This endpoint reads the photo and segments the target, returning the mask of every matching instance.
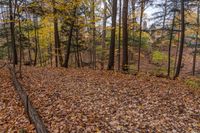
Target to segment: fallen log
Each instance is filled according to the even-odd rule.
[[[9,66],[8,68],[9,68],[11,75],[12,79],[15,89],[20,97],[25,108],[25,110],[29,118],[30,122],[34,124],[37,133],[48,133],[48,131],[45,126],[41,118],[34,107],[33,106],[26,93],[25,90],[17,79],[15,72],[15,70]]]

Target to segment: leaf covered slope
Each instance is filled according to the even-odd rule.
[[[5,133],[9,132],[11,133],[19,131],[28,131],[28,133],[35,133],[34,126],[30,124],[30,123],[26,115],[20,99],[13,86],[10,78],[10,74],[8,70],[4,69],[0,69],[0,132],[2,133],[6,132]]]
[[[200,95],[186,86],[180,81],[170,81],[170,80],[153,77],[143,76],[134,76],[111,72],[101,71],[67,69],[41,68],[27,68],[24,73],[24,77],[22,83],[25,87],[33,103],[37,108],[50,132],[101,132],[143,132],[147,131],[166,132],[200,132]]]

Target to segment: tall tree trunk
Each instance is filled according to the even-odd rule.
[[[80,68],[80,62],[79,49],[79,30],[77,28],[76,35],[76,46],[77,60],[77,67]]]
[[[122,9],[121,8],[122,4],[122,0],[119,0],[119,28],[118,41],[118,72],[121,68],[120,69],[121,60],[121,15]]]
[[[199,36],[198,38],[199,34],[199,18],[200,8],[199,3],[198,1],[197,14],[197,26],[196,39],[196,43],[194,52],[193,61],[193,67],[192,71],[193,77],[195,75],[196,63],[197,49],[199,41]]]
[[[76,14],[76,7],[73,12],[73,20],[71,22],[69,34],[68,41],[68,43],[65,54],[65,61],[63,65],[63,67],[64,67],[68,68],[69,66],[69,60],[71,49],[72,41],[74,26]]]
[[[178,32],[178,41],[176,45],[176,50],[175,57],[174,70],[174,75],[175,75],[177,63],[178,54],[179,52],[180,38],[180,32]],[[181,24],[179,20],[178,29],[181,30]],[[180,13],[178,13],[179,18],[180,20]]]
[[[135,13],[136,9],[136,0],[132,0],[131,2],[132,6],[132,17],[133,29],[132,29],[134,33],[135,28],[134,24],[136,23],[136,11]]]
[[[27,32],[28,36],[27,34],[28,38],[28,56],[30,64],[31,65],[32,65],[32,61],[31,48],[31,44],[30,33],[29,28]],[[28,4],[26,0],[25,3],[25,8],[26,12],[25,10],[26,18],[27,22],[29,20],[31,20],[31,18],[29,14],[28,13],[27,8],[27,4]],[[29,26],[28,22],[26,26],[29,27]]]
[[[116,22],[117,8],[117,0],[113,0],[112,7],[112,23],[111,38],[111,42],[109,54],[109,59],[108,70],[113,70],[114,68],[115,53],[115,41],[116,37],[115,39],[116,33],[115,34],[116,30]]]
[[[54,38],[55,46],[55,50],[56,56],[55,54],[56,64],[56,68],[58,65],[58,59],[59,61],[60,67],[62,65],[63,61],[61,49],[60,42],[59,34],[58,29],[58,20],[56,14],[57,16],[57,10],[55,6],[55,0],[52,0],[53,6],[54,21]]]
[[[74,25],[74,21],[71,25],[70,30],[68,41],[67,50],[65,54],[65,62],[63,66],[64,67],[68,68],[69,66],[69,60],[71,48],[73,33]]]
[[[6,17],[7,15],[8,17],[8,12],[7,14],[8,10],[8,7],[4,7],[2,4],[0,8],[2,9],[2,12],[7,12],[6,13],[5,15],[2,13],[2,17],[3,21],[5,21],[4,25],[3,23],[3,28],[6,36],[7,50],[7,52],[8,60],[11,61],[11,55],[10,51],[11,53],[10,49],[9,38],[8,34],[8,30],[6,26],[8,23]]]
[[[134,48],[135,40],[135,35],[137,27],[136,24],[137,24],[136,17],[136,0],[131,0],[132,12],[132,23],[131,36],[132,40],[131,38],[132,44],[132,48],[131,46],[132,51],[134,51],[135,47]],[[129,61],[131,61],[131,63],[134,57],[134,52],[132,52],[131,51]]]
[[[123,5],[123,59],[122,63],[123,71],[128,71],[128,26],[127,22],[128,18],[128,0],[124,0]]]
[[[13,55],[12,53],[13,58],[12,56],[13,62],[14,68],[15,66],[18,62],[17,49],[15,39],[15,21],[14,23],[15,20],[13,16],[13,11],[12,0],[9,0],[9,6],[10,20],[10,25],[11,39],[12,47],[12,51]]]
[[[181,0],[181,36],[180,40],[181,38],[180,42],[181,40],[180,45],[179,54],[177,67],[176,72],[174,78],[174,79],[178,77],[180,73],[181,69],[182,60],[183,56],[184,45],[185,37],[185,12],[184,1],[186,0]]]
[[[19,56],[20,62],[19,66],[20,78],[22,78],[22,55],[23,51],[22,42],[22,32],[21,21],[20,16],[19,5],[17,8],[18,17],[19,31],[19,38],[20,52],[20,56],[19,54],[20,58]]]
[[[56,1],[52,0],[53,7],[54,21],[54,39],[55,43],[54,41],[55,53],[55,64],[57,68],[58,66],[58,59],[59,61],[58,56],[58,42],[59,44],[58,39],[58,31],[57,27],[58,29],[57,20],[55,14],[56,13],[55,6],[55,2]]]
[[[96,22],[95,13],[95,0],[92,0],[92,27],[93,25],[92,30],[92,32],[93,36],[92,34],[93,40],[92,38],[93,44],[93,49],[92,47],[93,53],[92,51],[93,55],[92,53],[93,57],[93,69],[96,69],[96,25],[95,20]]]
[[[30,36],[30,32],[28,30],[28,44],[29,42],[28,47],[28,51],[29,57],[29,61],[32,65],[32,60],[31,51],[31,47]]]
[[[53,46],[51,42],[50,45],[50,63],[52,68],[53,64],[53,57],[52,52],[53,54],[53,47],[52,49]]]
[[[37,21],[38,21],[37,18],[38,20],[37,16],[34,16],[33,20],[34,18],[34,31],[35,45],[35,53],[34,62],[34,66],[38,65],[37,64],[38,48],[38,44],[37,31],[38,26]]]
[[[171,49],[173,37],[174,30],[175,20],[176,14],[176,10],[174,10],[173,16],[172,25],[170,33],[170,39],[168,51],[168,75],[166,76],[170,77],[171,65]],[[174,7],[175,9],[177,4],[175,1],[174,3]]]
[[[37,33],[38,47],[38,52],[40,64],[41,67],[43,64],[42,57],[42,53],[40,45],[40,42],[39,33],[37,29]]]
[[[144,0],[141,0],[141,8],[140,21],[140,30],[139,37],[140,41],[139,39],[138,53],[138,73],[140,70],[140,64],[141,60],[140,62],[141,58],[141,52],[142,38],[142,26],[143,20],[144,6],[145,2],[144,4]]]
[[[101,63],[101,69],[104,69],[104,63],[105,57],[105,53],[106,39],[106,30],[107,16],[107,4],[106,0],[103,1],[104,5],[104,12],[103,21],[103,25],[102,40],[102,48]]]
[[[164,14],[163,18],[162,31],[161,37],[163,37],[163,35],[165,28],[164,30],[166,21],[167,9],[167,0],[165,0],[164,7]]]

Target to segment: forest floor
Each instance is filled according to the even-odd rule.
[[[27,131],[30,133],[34,133],[34,126],[30,124],[30,123],[27,117],[26,116],[25,112],[20,99],[13,86],[11,80],[9,70],[4,68],[5,69],[0,69],[0,133],[14,133],[14,132],[26,130]]]
[[[20,81],[25,88],[31,100],[41,116],[50,133],[64,133],[69,132],[73,133],[94,132],[102,133],[121,132],[119,133],[128,132],[141,133],[145,132],[176,133],[180,132],[183,133],[200,133],[200,93],[198,89],[193,89],[189,87],[181,80],[171,80],[149,76],[143,74],[136,76],[107,71],[98,71],[83,69],[46,68],[26,67],[23,72],[23,79]]]

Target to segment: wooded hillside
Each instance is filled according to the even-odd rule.
[[[199,33],[200,29],[200,0],[154,0],[0,0],[0,92],[0,132],[18,132],[57,133],[76,132],[81,133],[85,132],[118,133],[134,132],[139,133],[147,132],[164,133],[200,133],[200,37]]]

